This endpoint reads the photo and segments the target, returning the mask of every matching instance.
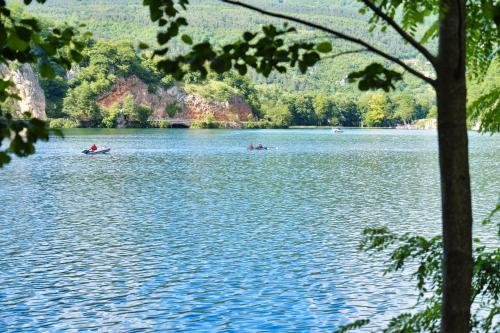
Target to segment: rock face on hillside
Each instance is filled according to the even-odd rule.
[[[252,109],[241,96],[234,95],[228,101],[222,102],[209,100],[200,96],[187,94],[182,88],[176,87],[172,87],[168,89],[158,88],[152,92],[145,83],[135,76],[118,79],[110,91],[99,99],[96,103],[102,108],[109,108],[115,104],[124,102],[128,95],[133,95],[136,104],[140,104],[148,106],[153,112],[153,120],[159,120],[172,118],[181,119],[204,119],[210,115],[214,120],[223,121],[244,121],[252,119]],[[177,111],[174,116],[172,112],[170,117],[167,111],[169,108]]]
[[[172,96],[166,90],[159,88],[155,91],[151,92],[147,85],[134,75],[128,78],[119,78],[108,93],[98,99],[97,104],[102,108],[106,109],[111,107],[115,104],[124,102],[128,95],[133,95],[136,104],[148,106],[153,111],[154,117],[158,117],[164,114],[167,106],[176,102],[176,96]]]
[[[187,95],[184,99],[184,104],[183,111],[179,116],[188,119],[202,119],[209,115],[213,116],[214,120],[221,121],[242,121],[253,120],[252,109],[241,96],[235,95],[231,97],[228,101],[223,102],[215,101],[211,101],[196,95]]]
[[[20,67],[21,68],[11,69],[4,65],[0,65],[0,71],[4,78],[12,81],[16,85],[10,90],[13,92],[18,94],[21,100],[14,100],[15,107],[18,111],[18,116],[21,116],[23,113],[28,112],[34,117],[42,119],[46,118],[45,108],[46,106],[45,94],[41,86],[37,75],[29,64],[25,64]]]

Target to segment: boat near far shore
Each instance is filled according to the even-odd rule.
[[[332,129],[331,129],[333,133],[343,133],[343,130],[340,128],[336,128],[332,127]]]
[[[105,148],[100,150],[92,151],[88,149],[83,150],[82,153],[86,155],[91,155],[106,154],[110,152],[111,148]]]

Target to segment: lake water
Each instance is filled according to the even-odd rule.
[[[440,203],[436,135],[434,131],[349,130],[337,135],[326,129],[302,130],[70,130],[64,140],[56,139],[38,145],[37,155],[15,160],[0,172],[0,332],[98,330],[104,332],[268,332],[330,332],[339,325],[364,318],[373,320],[365,331],[376,331],[390,318],[410,307],[414,300],[413,283],[408,282],[407,273],[383,276],[385,255],[365,255],[357,250],[363,228],[386,226],[397,232],[410,231],[424,235],[434,235],[440,231]],[[498,246],[495,226],[481,226],[480,221],[495,205],[499,197],[500,171],[500,137],[470,133],[470,139],[475,233],[494,246]],[[112,147],[110,156],[84,156],[79,152],[93,143]],[[250,143],[270,145],[271,150],[248,152],[245,147]]]

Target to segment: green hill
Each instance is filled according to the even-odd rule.
[[[142,0],[52,0],[43,5],[31,5],[28,10],[52,21],[66,21],[70,23],[86,23],[89,30],[93,32],[95,37],[114,40],[130,40],[134,42],[142,41],[154,45],[157,27],[149,21],[147,8],[142,6]],[[396,33],[389,31],[385,33],[379,32],[370,33],[367,28],[367,17],[358,13],[358,5],[356,1],[342,0],[318,0],[312,1],[290,0],[257,0],[250,2],[268,9],[306,18],[306,19],[340,29],[357,37],[376,42],[377,46],[404,59],[412,59],[417,55],[409,46],[404,44]],[[186,31],[194,36],[195,40],[201,41],[206,39],[218,43],[229,42],[240,36],[242,31],[258,29],[262,25],[270,22],[281,24],[278,20],[270,19],[241,8],[222,4],[214,0],[192,1],[186,16],[190,25]],[[352,86],[344,87],[341,81],[346,74],[376,59],[372,54],[357,54],[321,63],[304,76],[295,71],[286,75],[274,75],[267,80],[257,77],[252,78],[257,82],[277,83],[284,90],[322,90],[330,93],[339,91],[352,90]],[[299,26],[299,32],[291,38],[307,40],[327,38]],[[335,46],[340,50],[356,47],[343,42],[333,41]],[[172,52],[182,52],[182,45],[175,44]]]
[[[252,96],[243,94],[254,106],[256,116],[280,123],[301,125],[326,124],[328,120],[341,125],[392,125],[405,119],[400,114],[412,114],[407,120],[424,117],[429,113],[435,97],[431,89],[418,79],[405,74],[405,80],[397,85],[397,91],[383,96],[369,94],[361,94],[355,85],[348,84],[345,79],[348,73],[358,70],[375,61],[385,62],[370,53],[357,53],[322,61],[303,75],[293,68],[285,74],[272,73],[270,77],[265,78],[255,73],[249,72],[251,88],[255,92]],[[74,25],[84,23],[97,40],[107,40],[114,46],[116,41],[125,40],[137,46],[140,41],[154,46],[158,28],[150,21],[147,8],[142,5],[142,0],[51,0],[44,4],[32,4],[24,10],[55,23],[67,22]],[[423,71],[430,71],[430,65],[423,61],[411,47],[405,44],[395,32],[368,31],[367,17],[358,13],[359,3],[351,0],[248,0],[253,4],[274,11],[296,16],[332,27],[359,38],[369,41],[387,52],[395,55]],[[238,7],[223,4],[215,0],[192,0],[186,15],[189,25],[183,32],[191,35],[195,41],[209,40],[217,45],[233,41],[245,31],[255,31],[265,24],[273,23],[279,25],[283,23]],[[53,83],[45,82],[46,93],[53,117],[65,117],[73,113],[63,108],[62,96],[82,99],[66,105],[87,105],[91,110],[95,110],[97,119],[103,115],[93,101],[116,81],[116,75],[112,74],[104,80],[84,75],[91,69],[85,69],[92,61],[86,61],[77,81],[70,80],[55,87]],[[357,48],[358,47],[297,25],[298,32],[287,37],[296,40],[319,41],[330,40],[338,52]],[[194,75],[186,83],[201,85],[196,91],[210,90],[210,81],[224,81],[234,88],[239,89],[238,80],[211,75],[208,82],[199,82]],[[170,48],[174,54],[185,51],[185,45],[174,41]],[[137,58],[137,67],[150,72],[152,67]],[[369,111],[377,107],[374,103],[382,103],[383,115]],[[102,51],[101,47],[87,54],[90,60]],[[126,75],[146,75],[132,71]],[[124,57],[115,53],[117,61]],[[57,95],[49,92],[58,91]]]

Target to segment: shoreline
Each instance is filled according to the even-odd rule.
[[[177,129],[239,129],[243,130],[262,129],[330,129],[334,128],[347,129],[388,129],[412,131],[417,130],[434,130],[438,129],[432,126],[428,127],[406,128],[401,128],[384,126],[376,127],[342,126],[322,125],[303,125],[281,126],[268,122],[243,122],[239,123],[233,122],[188,123],[175,123],[173,124],[166,122],[159,125],[155,122],[151,122],[146,124],[129,124],[132,126],[116,127],[84,126],[89,124],[83,124],[54,122],[48,120],[49,126],[50,128],[59,129],[69,129],[73,128],[90,129]]]
[[[251,130],[274,129],[331,129],[332,126],[300,126],[278,127],[257,127],[255,128],[241,127],[177,127],[115,127],[111,128],[101,127],[49,127],[52,129],[66,130],[71,129],[88,129],[111,130],[144,130],[151,129],[156,130],[160,129],[167,130],[175,129],[188,130],[203,130],[207,129],[214,130]],[[422,131],[437,130],[434,128],[428,128],[406,129],[399,129],[395,127],[353,127],[333,126],[335,128],[350,130],[370,130],[379,129],[392,130],[415,131]],[[473,128],[469,130],[474,131]]]

